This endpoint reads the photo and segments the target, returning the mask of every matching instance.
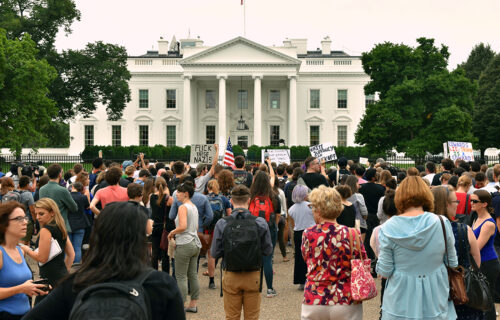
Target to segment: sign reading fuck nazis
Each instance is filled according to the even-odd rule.
[[[320,160],[325,160],[325,162],[336,160],[337,160],[337,157],[332,143],[324,143],[322,144],[321,144],[310,147],[310,152],[313,157],[315,157]]]
[[[192,144],[191,146],[190,159],[190,163],[192,164],[203,163],[212,163],[213,159],[217,156],[216,154],[216,150],[214,144]]]

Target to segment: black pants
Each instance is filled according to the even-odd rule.
[[[13,315],[7,312],[3,311],[1,312],[0,313],[0,320],[19,320],[25,315]]]
[[[278,225],[278,242],[281,253],[281,254],[285,259],[286,255],[286,248],[284,238],[284,234],[286,222],[285,218],[282,216],[281,215]]]
[[[373,260],[376,258],[374,252],[371,247],[370,244],[370,239],[374,228],[380,224],[379,220],[376,215],[376,213],[372,214],[373,213],[369,213],[367,219],[367,226],[364,244],[366,252],[369,258]]]
[[[490,291],[494,297],[495,287],[496,281],[500,272],[500,263],[498,259],[494,259],[487,261],[481,262],[480,270],[486,277],[488,281],[490,290]],[[495,306],[493,302],[491,307],[485,314],[487,320],[496,320],[496,315]]]
[[[168,254],[164,251],[160,249],[160,245],[163,229],[157,229],[153,231],[151,236],[152,246],[152,258],[151,256],[152,267],[158,271],[158,261],[161,260],[162,271],[168,273],[170,272],[170,260]]]
[[[298,231],[294,231],[295,256],[294,263],[294,284],[305,284],[307,271],[307,266],[302,256],[301,245],[303,230]]]

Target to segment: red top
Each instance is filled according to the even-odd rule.
[[[100,202],[103,209],[108,203],[109,203],[117,201],[128,201],[129,199],[127,193],[127,189],[122,187],[118,185],[113,185],[115,186],[109,186],[98,190],[95,196]]]
[[[350,280],[351,270],[351,248],[349,242],[349,228],[345,226],[334,223],[325,222],[314,226],[304,231],[302,239],[302,253],[308,269],[307,276],[307,280],[305,286],[303,303],[309,305],[330,305],[334,304],[347,305],[356,303],[351,297],[351,284]],[[361,243],[361,253],[356,248],[356,238],[353,237],[354,254],[355,258],[359,258],[362,253],[364,259],[367,258],[363,244]],[[359,232],[357,239],[360,239]]]
[[[465,207],[468,197],[467,210],[468,214],[472,213],[471,212],[471,208],[470,195],[467,197],[467,194],[465,193],[460,192],[456,192],[456,196],[459,201],[456,212],[456,214],[465,214]]]

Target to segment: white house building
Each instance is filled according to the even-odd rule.
[[[288,146],[299,145],[313,145],[325,142],[331,142],[339,146],[354,145],[354,133],[368,103],[373,102],[373,97],[364,95],[364,86],[370,78],[364,73],[360,57],[349,55],[342,51],[331,51],[331,38],[325,37],[317,51],[307,51],[307,39],[286,39],[281,46],[267,46],[239,37],[212,47],[205,47],[200,39],[183,39],[178,42],[174,38],[171,43],[163,39],[158,40],[158,51],[148,51],[145,55],[128,57],[128,67],[132,76],[130,81],[131,99],[124,110],[122,120],[108,122],[105,108],[101,105],[92,116],[75,120],[70,126],[71,143],[68,154],[79,154],[86,145],[188,145],[194,143],[218,143],[225,146],[229,135],[233,144],[238,144],[245,148],[251,145],[278,145],[282,138]]]

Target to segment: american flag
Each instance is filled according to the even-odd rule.
[[[223,160],[223,164],[232,168],[234,168],[235,167],[234,162],[234,156],[230,140],[230,136],[228,139],[227,146],[227,148],[226,148]]]

